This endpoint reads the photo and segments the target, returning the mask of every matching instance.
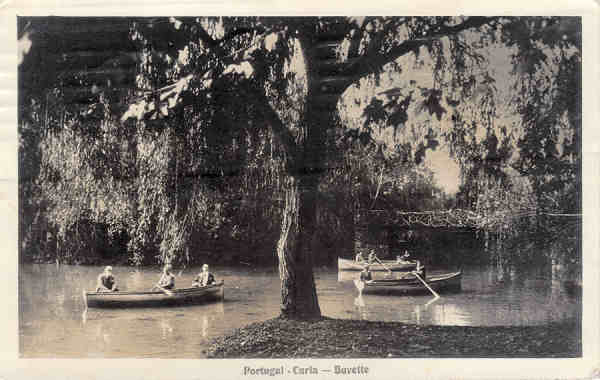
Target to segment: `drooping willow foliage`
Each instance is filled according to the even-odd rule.
[[[20,67],[20,211],[21,257],[25,260],[80,262],[119,261],[134,264],[174,263],[184,265],[206,261],[273,262],[284,206],[284,180],[291,174],[289,145],[254,96],[261,93],[288,131],[291,142],[304,140],[307,84],[313,73],[306,71],[302,44],[313,43],[331,20],[271,18],[211,18],[131,20],[127,34],[127,46],[133,51],[135,72],[126,84],[114,85],[123,78],[93,76],[90,72],[73,73],[61,69],[61,58],[46,56],[32,33],[33,47]],[[571,254],[577,249],[578,221],[560,216],[581,213],[581,80],[581,22],[575,18],[388,18],[334,19],[345,35],[332,59],[349,65],[349,82],[337,105],[339,124],[324,126],[327,171],[321,176],[318,187],[316,241],[323,261],[349,254],[357,209],[392,208],[413,211],[458,207],[469,209],[495,221],[487,232],[502,239],[510,236],[547,241],[546,236],[565,236]],[[445,196],[423,164],[427,152],[444,145],[461,167],[462,186],[455,198]],[[104,85],[91,101],[78,103],[71,100],[70,87],[100,85]],[[501,57],[510,66],[501,73],[493,72]],[[128,107],[145,98],[145,108]],[[372,54],[373,60],[351,61]],[[31,20],[21,20],[22,32]]]

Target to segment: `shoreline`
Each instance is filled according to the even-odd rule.
[[[395,322],[389,322],[337,319],[325,317],[312,321],[298,321],[278,317],[261,322],[253,323],[213,340],[206,354],[209,358],[426,358],[431,357],[454,358],[572,358],[582,356],[581,326],[576,320],[530,326],[455,326],[417,325]]]

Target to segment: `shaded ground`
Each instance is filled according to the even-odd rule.
[[[213,358],[345,358],[371,357],[375,358],[396,357],[581,357],[581,329],[578,324],[569,322],[536,326],[504,327],[420,326],[394,322],[378,322],[324,318],[311,322],[287,320],[276,318],[237,329],[229,335],[215,339],[206,355]]]

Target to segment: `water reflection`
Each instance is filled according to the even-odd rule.
[[[106,351],[109,346],[110,348],[110,343],[111,341],[109,331],[105,330],[103,324],[99,323],[96,328],[95,338],[97,345],[99,351],[101,352]]]
[[[379,271],[377,272],[371,272],[373,279],[401,279],[407,276],[407,272],[391,272]],[[350,282],[354,280],[359,278],[361,272],[355,271],[337,271],[337,282]]]
[[[361,293],[359,296],[355,298],[354,302],[355,306],[360,307],[365,307],[365,303]]]
[[[356,306],[356,310],[360,319],[363,320],[368,320],[368,310],[366,307],[366,305],[362,296],[359,292],[359,296],[354,299],[354,305]]]
[[[463,308],[456,304],[440,303],[432,306],[429,311],[429,314],[431,318],[430,324],[447,325],[457,325],[466,326],[470,325],[472,321],[469,317],[469,313],[465,312]]]
[[[181,345],[190,345],[189,339],[208,338],[214,336],[211,329],[215,328],[220,331],[219,324],[224,318],[225,312],[223,303],[174,308],[160,308],[152,309],[148,308],[121,310],[88,309],[81,314],[85,331],[93,331],[89,345],[93,355],[100,353],[113,353],[123,350],[127,352],[141,352],[152,349],[154,354],[160,353],[160,357],[176,354]],[[151,347],[136,347],[141,341],[151,343]]]
[[[225,281],[225,301],[211,304],[170,308],[149,308],[114,310],[86,309],[81,295],[84,289],[92,289],[102,268],[46,265],[21,265],[19,305],[20,346],[24,357],[134,357],[195,358],[203,356],[202,349],[207,346],[212,338],[228,333],[247,324],[275,317],[279,313],[280,281],[276,270],[254,270],[230,268],[216,269],[217,276]],[[530,325],[579,317],[581,299],[567,294],[559,277],[554,276],[550,267],[531,271],[523,270],[506,270],[501,283],[495,268],[466,268],[463,274],[462,293],[442,294],[442,298],[435,300],[430,294],[389,296],[373,294],[359,295],[353,281],[359,272],[338,272],[334,270],[317,270],[317,288],[321,309],[328,317],[391,321],[422,324],[457,325]],[[158,269],[133,270],[127,267],[113,267],[120,289],[139,290],[150,289],[158,276]],[[178,287],[191,284],[195,270],[189,270],[176,278]],[[375,275],[385,278],[386,272],[379,272]]]
[[[202,335],[205,339],[208,335],[209,327],[209,320],[207,316],[205,314],[202,318]]]
[[[170,337],[173,331],[173,329],[168,319],[162,319],[160,322],[160,326],[162,334],[163,340],[166,340],[168,336],[169,337]]]

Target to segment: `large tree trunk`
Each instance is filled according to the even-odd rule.
[[[313,273],[312,239],[314,235],[314,229],[316,222],[316,198],[318,181],[314,175],[289,176],[285,182],[285,207],[282,220],[282,228],[277,247],[277,251],[279,262],[279,272],[282,283],[281,290],[281,316],[286,318],[303,319],[319,318],[321,314],[317,296]]]
[[[288,168],[289,174],[285,181],[285,208],[283,213],[281,233],[277,248],[280,276],[282,281],[281,292],[281,317],[303,319],[317,318],[321,316],[313,274],[314,239],[317,223],[317,208],[318,188],[321,175],[326,171],[325,164],[327,157],[327,131],[335,125],[337,114],[335,106],[339,97],[339,89],[335,88],[332,94],[327,92],[332,90],[323,84],[323,79],[318,70],[319,62],[317,41],[311,37],[311,28],[301,35],[300,39],[306,63],[308,89],[301,127],[304,131],[298,144],[299,150],[294,160]]]

